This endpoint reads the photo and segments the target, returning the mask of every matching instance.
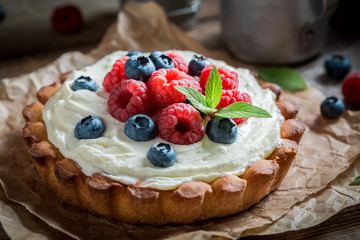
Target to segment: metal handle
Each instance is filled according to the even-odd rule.
[[[306,23],[302,29],[301,32],[300,36],[301,42],[304,48],[311,46],[312,41],[314,38],[315,31],[313,30],[316,25],[320,23],[323,19],[324,18],[329,16],[335,11],[338,4],[339,0],[323,0],[323,5],[321,13],[319,15],[314,21]]]

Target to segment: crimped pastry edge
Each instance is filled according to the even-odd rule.
[[[257,203],[265,196],[278,187],[284,178],[294,159],[298,150],[298,144],[305,130],[305,125],[300,121],[294,119],[299,109],[294,103],[279,99],[281,92],[277,91],[277,104],[286,120],[281,127],[282,146],[276,149],[265,159],[259,160],[247,168],[241,176],[229,175],[218,178],[210,184],[198,181],[187,182],[182,184],[174,190],[160,190],[141,187],[141,181],[134,185],[125,185],[98,173],[91,176],[86,176],[73,160],[63,157],[56,147],[48,141],[45,124],[42,119],[42,110],[46,102],[57,90],[61,84],[55,83],[39,90],[37,95],[40,102],[33,103],[23,108],[23,115],[26,121],[22,131],[22,136],[31,158],[42,179],[60,198],[74,206],[107,217],[131,223],[141,223],[157,225],[171,223],[191,223],[213,218],[228,216],[242,211]],[[263,88],[280,89],[276,86],[266,84]],[[61,83],[67,78],[68,73],[60,77]]]

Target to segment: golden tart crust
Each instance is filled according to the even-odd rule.
[[[249,166],[241,176],[229,175],[218,178],[210,184],[203,182],[195,181],[184,183],[174,190],[161,190],[141,187],[142,180],[134,185],[126,185],[97,173],[92,176],[86,176],[73,160],[64,157],[48,139],[45,125],[42,118],[42,110],[46,102],[60,87],[69,74],[69,72],[60,76],[60,81],[39,90],[37,96],[39,101],[26,106],[22,112],[26,122],[22,129],[22,136],[31,158],[42,179],[63,200],[79,208],[88,210],[94,213],[111,218],[132,223],[143,223],[157,225],[171,223],[191,223],[213,218],[227,216],[245,210],[258,202],[265,196],[278,187],[284,178],[294,159],[298,150],[298,144],[305,130],[305,124],[298,120],[294,120],[299,109],[293,102],[280,99],[281,88],[276,85],[266,83],[262,87],[271,89],[277,96],[277,104],[286,120],[281,127],[282,146],[274,150],[267,159],[262,159]]]

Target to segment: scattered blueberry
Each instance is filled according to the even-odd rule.
[[[134,55],[136,56],[132,56],[126,61],[124,69],[126,76],[130,79],[140,80],[144,82],[148,81],[148,80],[153,72],[156,71],[155,65],[153,63],[150,58],[142,55]]]
[[[351,64],[348,58],[345,57],[340,55],[332,55],[328,56],[325,62],[325,69],[328,75],[333,78],[338,79],[342,79],[349,73],[351,66]]]
[[[165,143],[155,143],[150,149],[147,155],[147,156],[149,160],[153,165],[157,167],[161,167],[165,168],[166,167],[170,167],[175,164],[176,160],[176,152],[174,148],[169,144]]]
[[[90,115],[89,116],[82,118],[77,124],[74,130],[75,137],[79,139],[94,139],[100,137],[101,135],[104,131],[104,125],[102,121],[99,117]]]
[[[159,51],[154,51],[156,52],[152,52],[149,57],[151,59],[155,66],[157,70],[162,68],[169,69],[170,69],[175,67],[173,61],[173,59],[168,56],[168,55],[164,53]]]
[[[209,65],[213,63],[208,59],[203,56],[199,56],[195,55],[194,56],[190,62],[189,65],[189,74],[192,76],[200,76],[201,74],[201,72],[206,65]]]
[[[128,56],[131,57],[129,56],[143,55],[143,53],[139,51],[131,51],[129,52],[128,52],[127,56]]]
[[[209,121],[207,125],[206,130],[207,135],[210,140],[216,143],[221,143],[230,144],[235,142],[237,137],[237,125],[234,121],[234,120],[227,118],[214,118]]]
[[[130,138],[136,141],[147,141],[152,139],[156,137],[157,133],[157,127],[155,123],[149,116],[143,114],[139,114],[131,117],[126,121],[125,126],[125,134]]]
[[[345,109],[345,107],[343,101],[336,97],[327,97],[321,104],[320,109],[323,116],[324,117],[330,119],[332,119],[340,117],[343,113]]]
[[[87,90],[93,91],[97,91],[97,85],[95,80],[88,76],[82,76],[78,78],[73,82],[71,89],[75,91],[80,90],[86,89]]]

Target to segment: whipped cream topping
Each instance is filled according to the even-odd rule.
[[[210,183],[219,177],[231,174],[241,175],[247,167],[260,159],[266,158],[273,150],[281,145],[280,126],[284,120],[274,101],[276,95],[267,89],[262,89],[247,69],[240,68],[236,69],[222,61],[212,60],[217,67],[222,67],[232,71],[236,71],[239,77],[239,92],[246,92],[250,95],[253,105],[263,108],[271,114],[273,118],[249,118],[245,123],[238,126],[238,134],[236,142],[232,144],[220,144],[210,141],[205,133],[202,141],[189,145],[178,145],[170,143],[175,149],[177,153],[177,161],[172,167],[162,168],[153,166],[147,158],[147,152],[154,143],[166,141],[158,137],[150,141],[142,142],[136,142],[125,135],[124,130],[125,123],[118,121],[109,114],[107,104],[108,93],[102,89],[102,82],[107,72],[111,70],[113,63],[119,58],[128,54],[123,51],[117,51],[105,57],[95,64],[73,72],[65,82],[59,91],[47,102],[43,111],[43,118],[45,122],[49,140],[57,147],[64,157],[72,159],[76,162],[85,174],[89,176],[98,173],[128,185],[134,184],[140,180],[145,180],[142,186],[163,190],[174,189],[184,182],[193,181],[201,181]],[[74,134],[74,128],[79,120],[89,115],[95,115],[101,118],[105,125],[105,130],[102,136],[96,139],[77,139]],[[74,80],[81,76],[91,76],[98,84],[98,92],[93,92],[86,90],[73,91],[71,87]],[[195,53],[187,51],[176,51],[188,63]]]

